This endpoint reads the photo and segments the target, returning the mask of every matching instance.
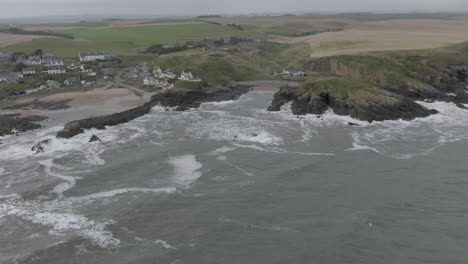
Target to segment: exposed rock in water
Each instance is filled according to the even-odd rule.
[[[351,126],[359,126],[359,124],[351,122],[348,122],[348,125]]]
[[[93,134],[89,141],[90,143],[93,142],[102,142],[102,141],[98,136],[94,135]]]
[[[31,149],[31,150],[37,154],[45,152],[44,151],[44,149],[45,145],[49,144],[51,140],[49,139],[45,140],[44,140],[34,145]]]
[[[15,134],[15,131],[24,132],[29,130],[38,129],[42,126],[33,122],[40,121],[46,119],[46,117],[40,116],[35,116],[23,117],[19,114],[8,114],[6,115],[0,115],[0,136]]]
[[[464,109],[468,110],[468,106],[467,108],[464,104],[460,103],[457,103],[456,106],[462,109]]]

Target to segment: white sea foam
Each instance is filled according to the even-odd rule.
[[[209,153],[209,154],[214,156],[230,152],[236,149],[237,148],[227,146],[223,146],[223,147],[217,149]]]
[[[202,164],[195,159],[197,158],[193,155],[185,155],[181,156],[175,157],[169,159],[168,161],[174,168],[174,179],[177,184],[187,187],[200,178],[202,174],[199,170],[202,168]]]
[[[68,190],[72,188],[76,185],[76,180],[73,176],[68,176],[53,172],[53,169],[54,163],[52,159],[48,159],[48,160],[39,161],[40,164],[44,166],[46,175],[56,177],[61,179],[65,182],[63,182],[54,187],[54,189],[50,192],[57,194],[59,198],[63,198],[63,193]]]
[[[234,143],[232,144],[240,148],[244,148],[251,149],[264,152],[268,152],[280,154],[295,154],[311,156],[333,156],[336,154],[334,153],[306,152],[299,152],[289,151],[279,148],[276,147],[270,148],[261,147],[256,145],[247,145]]]
[[[431,103],[425,102],[417,102],[430,109],[436,109],[440,113],[424,118],[417,118],[411,121],[397,120],[379,122],[375,122],[363,128],[356,128],[353,132],[352,136],[353,140],[353,147],[349,150],[363,150],[368,149],[384,155],[400,159],[409,159],[418,156],[429,154],[439,147],[447,143],[468,139],[467,127],[468,121],[468,111],[457,107],[454,103],[438,102]]]
[[[92,200],[103,198],[107,198],[112,197],[118,195],[130,193],[172,193],[176,191],[176,188],[172,187],[167,187],[169,188],[127,188],[117,189],[101,192],[88,195],[79,197],[73,197],[68,199],[69,201],[74,202],[86,202]]]
[[[166,249],[173,249],[173,250],[177,248],[173,246],[166,242],[167,241],[161,240],[157,240],[154,242],[156,245],[160,245]]]
[[[57,202],[43,203],[36,201],[31,201],[23,200],[20,195],[15,194],[7,197],[4,196],[0,198],[0,219],[7,216],[15,216],[32,222],[33,223],[51,227],[49,234],[54,235],[65,233],[70,233],[78,235],[90,240],[93,243],[104,248],[115,247],[121,243],[118,239],[114,238],[111,232],[105,229],[110,222],[100,223],[89,219],[81,215],[74,214],[70,212],[56,212],[62,204]]]

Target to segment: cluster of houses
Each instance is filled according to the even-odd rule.
[[[157,66],[152,69],[146,64],[145,63],[139,64],[135,67],[131,68],[124,72],[121,76],[124,79],[135,80],[139,80],[143,82],[143,85],[152,86],[163,89],[170,89],[174,87],[172,81],[176,79],[181,80],[187,81],[198,82],[202,81],[200,78],[196,77],[190,72],[183,72],[179,75],[176,74],[169,69],[164,70]]]
[[[183,71],[179,76],[172,72],[171,70],[167,69],[163,71],[160,67],[156,66],[153,70],[154,77],[152,76],[146,76],[143,81],[144,86],[145,85],[150,85],[165,89],[170,89],[174,87],[175,86],[167,81],[169,80],[173,80],[177,78],[177,79],[185,81],[199,82],[202,81],[201,78],[196,77],[195,78],[191,72],[187,72]]]
[[[79,53],[79,61],[76,59],[67,59],[61,58],[52,54],[44,54],[40,56],[17,54],[6,52],[0,52],[0,63],[7,65],[9,64],[8,68],[12,68],[11,64],[15,64],[19,72],[13,72],[6,70],[0,70],[0,83],[5,84],[17,84],[23,82],[24,77],[38,74],[59,75],[68,73],[77,73],[77,76],[68,77],[63,84],[68,85],[79,84],[87,86],[96,83],[95,78],[85,78],[87,80],[82,80],[83,75],[92,76],[96,76],[97,72],[95,71],[98,67],[103,76],[104,81],[110,76],[114,75],[114,68],[122,66],[114,61],[103,61],[110,57],[102,52],[90,53]],[[11,93],[15,95],[30,94],[43,90],[47,90],[60,88],[62,84],[56,81],[52,80],[48,80],[39,87],[22,91]],[[91,63],[100,60],[104,60],[97,63]],[[24,67],[21,69],[21,64]]]
[[[284,69],[280,72],[276,72],[275,71],[274,76],[294,77],[299,77],[306,76],[305,72],[301,71],[299,71],[288,69]]]

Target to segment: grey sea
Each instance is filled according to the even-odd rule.
[[[128,123],[102,130],[92,130],[68,140],[55,138],[55,134],[62,126],[52,118],[45,129],[2,138],[0,149],[0,263],[172,263],[176,264],[303,263],[373,263],[468,263],[468,111],[446,102],[420,103],[439,110],[440,114],[411,121],[362,122],[328,112],[322,116],[295,117],[287,108],[275,113],[265,111],[273,96],[273,92],[252,92],[235,101],[203,104],[200,108],[185,112],[168,111],[157,106],[149,114]],[[46,139],[51,139],[44,153],[36,154],[31,151],[31,145]],[[93,134],[101,138],[102,142],[87,143]],[[360,123],[352,128],[347,122]]]

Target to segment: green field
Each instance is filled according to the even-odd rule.
[[[89,28],[61,31],[59,32],[73,35],[75,39],[44,38],[4,48],[1,50],[14,51],[31,52],[39,48],[45,51],[68,57],[77,57],[79,52],[103,51],[109,54],[125,56],[131,56],[141,54],[149,46],[156,44],[166,44],[172,42],[183,42],[195,39],[214,37],[241,36],[251,37],[257,35],[270,33],[279,34],[291,34],[291,31],[282,29],[252,26],[248,25],[242,30],[223,25],[202,23],[198,24],[172,25],[120,27],[110,28]]]

